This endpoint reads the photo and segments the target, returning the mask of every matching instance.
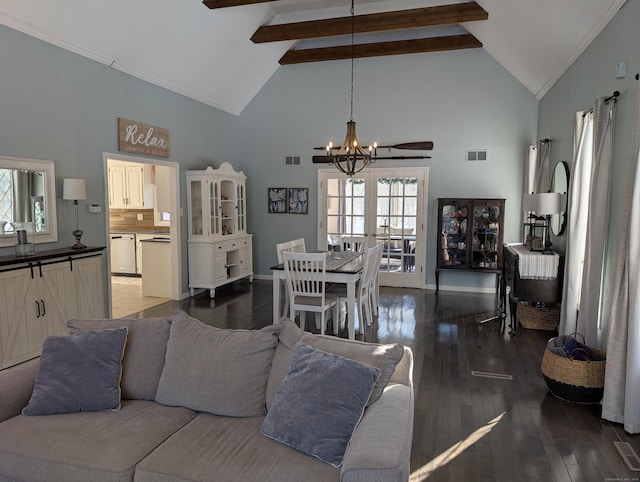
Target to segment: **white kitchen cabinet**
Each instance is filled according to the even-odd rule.
[[[0,306],[0,370],[35,357],[39,356],[44,339],[48,336],[68,333],[66,323],[69,318],[104,318],[104,293],[103,289],[102,248],[87,248],[82,254],[65,249],[39,253],[27,261],[23,258],[3,258],[0,267],[0,296],[4,301]]]
[[[252,262],[252,235],[246,232],[246,177],[243,172],[234,170],[230,163],[224,162],[217,170],[209,166],[204,170],[186,172],[189,204],[188,214],[189,289],[193,297],[196,288],[205,288],[210,290],[210,295],[213,299],[217,287],[247,277],[251,282],[253,277]]]
[[[133,209],[139,209],[152,206],[145,206],[145,165],[138,163],[115,162],[111,161],[108,166],[109,186],[109,198],[110,208]]]

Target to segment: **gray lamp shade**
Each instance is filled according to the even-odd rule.
[[[84,179],[65,178],[63,181],[63,200],[86,200],[86,184]]]

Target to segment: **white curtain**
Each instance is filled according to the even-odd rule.
[[[593,112],[577,112],[574,121],[574,172],[570,178],[568,211],[567,240],[565,256],[565,268],[560,323],[558,329],[560,334],[566,334],[576,332],[578,327],[577,322],[582,286],[584,258],[587,228],[592,156],[593,148]]]
[[[640,284],[638,278],[640,270],[640,193],[640,171],[638,167],[640,155],[640,84],[636,96],[634,135],[628,175],[628,182],[621,208],[620,218],[625,220],[618,229],[622,230],[619,245],[611,247],[609,251],[613,255],[607,265],[607,291],[602,313],[603,319],[608,320],[607,360],[602,411],[602,418],[623,424],[626,431],[630,433],[640,433],[640,341]]]

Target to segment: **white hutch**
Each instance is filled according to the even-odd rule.
[[[215,288],[247,277],[251,283],[253,279],[252,260],[252,235],[246,233],[246,177],[242,171],[235,171],[231,164],[224,162],[216,169],[209,166],[204,170],[186,171],[189,204],[188,209],[188,227],[189,285],[191,297],[195,294],[195,288],[209,288],[211,298],[215,297]]]

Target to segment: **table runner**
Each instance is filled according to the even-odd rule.
[[[543,254],[540,252],[531,251],[521,244],[517,245],[509,245],[513,250],[517,252],[519,259],[519,275],[521,279],[555,279],[557,276],[560,256],[556,253],[549,255]]]

